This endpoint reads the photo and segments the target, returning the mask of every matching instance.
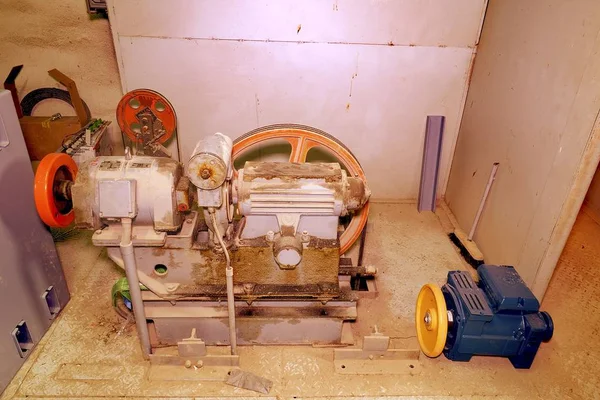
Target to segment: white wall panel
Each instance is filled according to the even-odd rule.
[[[471,56],[470,50],[447,48],[434,50],[418,47],[403,47],[343,46],[322,44],[250,43],[163,39],[132,38],[123,44],[124,68],[127,90],[150,86],[166,96],[177,110],[179,127],[178,132],[183,161],[188,159],[199,137],[220,131],[234,137],[260,126],[288,122],[310,125],[325,130],[344,142],[355,154],[364,167],[376,198],[413,198],[417,196],[426,114],[447,115],[447,128],[440,176],[445,177],[449,167],[451,147],[456,136],[464,83]],[[158,48],[161,58],[153,58]]]
[[[417,198],[426,115],[441,114],[447,117],[440,175],[440,196],[445,188],[464,100],[471,62],[485,1],[458,1],[451,7],[444,1],[288,1],[256,2],[240,0],[226,3],[219,2],[179,0],[166,3],[114,0],[109,7],[124,91],[145,87],[159,91],[171,101],[177,112],[179,141],[183,160],[187,159],[199,138],[220,131],[235,138],[257,127],[275,123],[299,123],[322,129],[342,140],[357,156],[365,169],[375,199],[412,199]]]
[[[333,42],[430,46],[471,47],[475,45],[486,2],[482,0],[311,0],[280,0],[264,1],[242,0],[221,1],[211,0],[174,0],[163,2],[152,0],[114,0],[112,21],[121,36],[144,36],[178,38],[202,38],[289,41]]]

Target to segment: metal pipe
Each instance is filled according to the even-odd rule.
[[[359,249],[357,266],[362,268],[363,264],[364,248],[366,240],[366,234],[367,232],[368,220],[365,224],[361,233]],[[355,278],[353,290],[358,291],[360,287],[360,282],[361,274],[362,273],[358,272]]]
[[[498,162],[494,163],[483,195],[477,212],[470,231],[468,236],[468,240],[472,241],[474,235],[477,227],[491,188],[492,185],[495,179],[499,164]]]
[[[236,332],[235,311],[235,303],[233,287],[233,269],[230,265],[226,269],[227,300],[229,323],[229,331],[231,347],[231,354],[236,356],[237,352],[237,336]],[[223,250],[227,253],[227,249]]]
[[[217,238],[220,245],[226,258],[226,280],[227,300],[229,324],[229,331],[231,350],[232,355],[237,355],[237,340],[235,314],[235,304],[233,284],[233,271],[229,254],[219,229],[214,208],[209,208],[208,210],[213,224],[214,234]]]
[[[151,353],[151,347],[149,334],[138,276],[134,250],[132,242],[132,222],[131,218],[121,218],[122,232],[120,248],[127,280],[128,282],[132,305],[138,334],[141,344],[143,358],[148,360]]]

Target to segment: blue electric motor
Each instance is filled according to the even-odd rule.
[[[416,323],[419,342],[424,353],[431,357],[437,357],[442,351],[448,359],[456,361],[469,361],[473,355],[501,356],[508,357],[515,368],[530,368],[541,342],[548,342],[553,334],[553,322],[548,312],[539,312],[539,302],[512,266],[481,265],[478,269],[479,283],[475,283],[468,272],[460,271],[449,272],[447,282],[441,289],[433,284],[425,285],[421,290],[417,303]]]

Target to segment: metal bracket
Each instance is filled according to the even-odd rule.
[[[221,354],[216,354],[208,355],[206,344],[202,339],[196,337],[196,328],[192,328],[191,333],[189,338],[185,338],[177,343],[178,355],[156,354],[151,354],[149,357],[152,364],[157,365],[170,365],[175,366],[180,365],[190,369],[193,366],[196,369],[206,366],[215,367],[235,367],[239,366],[239,355]]]
[[[297,228],[300,220],[300,214],[290,213],[284,213],[276,215],[278,223],[280,228],[280,231],[283,235],[286,228],[291,231],[287,234],[291,236],[296,235]]]
[[[390,337],[382,334],[375,328],[375,332],[371,335],[363,336],[363,348],[348,348],[334,349],[334,363],[336,373],[343,374],[408,374],[413,375],[420,372],[420,366],[418,363],[420,352],[419,347],[398,349],[394,348],[390,348]]]
[[[189,368],[193,366],[200,368],[204,366],[214,366],[235,367],[239,366],[239,355],[207,355],[199,357],[187,357],[153,354],[152,354],[149,357],[151,363],[155,365],[180,365]]]
[[[191,334],[189,338],[185,338],[177,343],[179,356],[186,357],[201,357],[207,354],[205,342],[203,340],[196,337],[196,328],[192,328]]]
[[[164,247],[166,240],[166,232],[156,232],[152,225],[147,226],[141,225],[143,226],[134,225],[132,229],[132,242],[135,247]],[[106,247],[118,247],[121,240],[122,227],[117,223],[110,223],[101,229],[95,231],[92,237],[92,242],[95,246]]]

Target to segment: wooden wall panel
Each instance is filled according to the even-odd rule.
[[[593,1],[568,2],[551,0],[525,2],[517,0],[492,0],[489,5],[467,99],[446,197],[448,203],[463,228],[468,229],[475,214],[493,162],[500,162],[499,171],[475,239],[489,262],[515,265],[527,283],[533,286],[539,296],[544,293],[552,268],[549,252],[557,259],[556,248],[550,248],[553,233],[564,216],[563,209],[575,200],[581,202],[584,198],[569,198],[579,173],[600,105],[600,3]],[[543,276],[539,275],[541,265],[546,265]]]

